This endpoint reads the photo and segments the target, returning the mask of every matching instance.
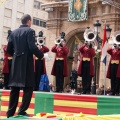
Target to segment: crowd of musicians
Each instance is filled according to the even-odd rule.
[[[78,75],[82,77],[82,93],[85,94],[90,94],[91,92],[91,86],[92,78],[94,75],[94,58],[96,54],[94,48],[92,48],[92,44],[89,44],[87,41],[86,43],[82,45],[79,49],[81,56],[80,63],[78,69]],[[56,92],[61,92],[63,91],[64,77],[68,76],[67,67],[67,57],[69,50],[68,52],[68,48],[66,45],[66,41],[64,37],[66,35],[62,33],[61,35],[61,39],[64,40],[58,45],[53,46],[51,50],[52,52],[56,53],[56,55],[53,66],[51,74],[55,76],[56,78]],[[117,95],[119,94],[120,80],[120,62],[119,64],[120,56],[120,51],[119,47],[115,44],[114,43],[114,47],[107,50],[108,54],[112,55],[111,56],[110,62],[108,67],[107,78],[110,78],[111,80],[111,95]],[[40,59],[35,56],[33,57],[34,61],[34,65],[35,81],[35,86],[34,90],[37,91],[39,90],[40,78],[42,74],[46,74],[46,72],[45,59]],[[9,89],[8,84],[9,80],[9,76],[12,60],[12,56],[8,54],[6,50],[7,46],[8,45],[3,45],[4,55],[4,60],[3,64],[2,73],[4,76],[4,89]],[[42,53],[45,53],[49,52],[49,48],[44,45],[42,45],[36,44],[39,49]],[[9,30],[8,34],[10,32]],[[77,87],[72,87],[75,88]],[[40,37],[42,37],[41,35]]]
[[[59,93],[63,92],[64,81],[64,77],[67,77],[68,75],[67,64],[67,58],[69,51],[68,47],[66,45],[65,34],[63,31],[60,35],[59,40],[60,43],[56,43],[52,48],[51,51],[56,54],[55,57],[51,74],[55,76],[56,82],[56,86],[55,84],[56,89],[55,92],[59,92]],[[86,42],[77,50],[79,50],[81,55],[80,62],[77,73],[78,76],[82,77],[82,93],[85,94],[91,94],[91,87],[92,79],[94,75],[94,60],[95,54],[96,56],[95,50],[90,42]],[[110,48],[109,47],[107,51],[111,58],[109,62],[107,73],[107,75],[106,77],[110,79],[111,83],[111,92],[108,94],[113,95],[119,95],[120,81],[120,47],[116,44],[114,44],[113,47]],[[10,89],[8,85],[9,83],[9,76],[11,69],[12,60],[12,56],[11,55],[7,53],[6,48],[7,50],[7,45],[3,45],[2,47],[4,52],[4,59],[2,67],[2,73],[4,76],[4,89]],[[39,91],[40,78],[43,74],[46,74],[45,58],[41,59],[37,58],[34,54],[33,58],[34,60],[34,64],[35,82],[35,86],[34,90],[37,91]],[[50,51],[48,47],[45,46],[45,44],[39,45],[36,41],[36,45],[40,51],[44,54]],[[76,89],[76,81],[77,77],[75,76],[76,77],[74,81],[74,77],[70,77],[72,83],[70,84],[73,89]],[[39,37],[43,38],[43,35],[42,30],[39,35]],[[11,31],[8,31],[8,36],[7,38],[9,42],[9,36]]]
[[[22,101],[17,114],[20,115],[29,116],[26,112],[29,106],[32,96],[33,90],[38,91],[39,89],[39,84],[41,83],[41,79],[43,75],[47,74],[46,72],[45,59],[47,58],[46,53],[50,52],[49,48],[39,42],[43,37],[43,33],[42,30],[37,38],[34,30],[30,28],[32,24],[32,19],[30,15],[26,14],[24,14],[21,19],[21,26],[13,31],[8,30],[8,36],[7,38],[8,42],[7,44],[2,46],[2,47],[4,51],[4,58],[2,70],[2,74],[4,75],[4,88],[6,89],[10,89],[10,93],[8,109],[6,115],[8,118],[12,116],[14,116],[18,103],[19,97],[19,93],[22,87],[23,92]],[[70,91],[69,84],[72,90],[73,88],[73,93],[76,88],[76,84],[77,76],[80,76],[82,79],[82,81],[78,88],[82,88],[82,94],[91,94],[92,90],[91,89],[91,85],[92,79],[95,74],[94,65],[94,58],[96,55],[96,50],[92,43],[85,39],[85,40],[84,44],[79,47],[78,50],[80,53],[80,63],[77,71],[73,70],[69,76],[71,82],[66,85],[66,91],[68,92]],[[64,83],[64,77],[68,77],[67,58],[69,51],[68,47],[66,45],[65,33],[63,32],[62,32],[57,40],[51,50],[55,54],[55,58],[53,64],[51,75],[55,76],[56,82],[55,89],[56,87],[55,92],[62,93],[64,88],[63,89]],[[110,79],[111,83],[111,90],[108,95],[119,95],[120,81],[120,47],[118,44],[114,43],[112,47],[108,48],[107,52],[111,57],[109,63],[106,77]],[[120,36],[116,38],[120,41]],[[90,38],[95,35],[87,35],[91,37]]]

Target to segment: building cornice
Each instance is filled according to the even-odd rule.
[[[62,7],[67,7],[68,5],[68,1],[62,1],[58,2],[54,2],[43,4],[41,5],[41,9],[45,10],[45,8],[49,8]]]
[[[49,8],[62,7],[68,7],[68,1],[60,1],[58,2],[54,2],[43,4],[41,5],[41,9],[45,10],[45,8]],[[101,1],[99,0],[89,0],[88,3],[89,4],[95,4]]]

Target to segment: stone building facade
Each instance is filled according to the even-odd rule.
[[[4,2],[0,7],[0,17],[1,15],[0,20],[0,41],[1,53],[0,51],[1,55],[0,58],[3,57],[3,53],[2,46],[3,44],[7,44],[7,39],[6,39],[8,34],[7,33],[9,29],[13,30],[19,27],[21,24],[20,18],[21,18],[23,14],[30,14],[32,18],[33,23],[32,27],[36,32],[37,35],[40,30],[42,30],[44,32],[44,36],[46,36],[46,21],[48,17],[48,13],[43,10],[41,10],[41,4],[43,4],[49,1],[43,0],[8,0]]]
[[[78,58],[79,54],[79,52],[75,50],[75,45],[81,45],[84,41],[83,35],[84,31],[88,26],[92,29],[94,29],[93,23],[94,24],[96,20],[99,20],[102,25],[99,36],[100,36],[102,40],[103,36],[103,32],[105,20],[108,25],[110,25],[110,28],[112,28],[112,33],[114,33],[116,31],[120,30],[120,9],[116,8],[113,6],[106,4],[105,4],[99,0],[88,0],[88,19],[87,21],[79,22],[68,22],[68,1],[70,0],[47,0],[50,2],[45,4],[44,4],[40,7],[44,10],[48,10],[48,14],[47,27],[48,31],[47,32],[47,46],[48,44],[50,49],[54,44],[54,42],[56,38],[61,32],[65,32],[66,34],[67,45],[69,48],[69,56],[67,61],[68,65],[69,75],[72,69],[77,69],[79,62]],[[103,63],[99,61],[98,61],[97,65],[96,74],[96,81],[100,86],[104,84],[105,72],[105,68]],[[48,74],[51,81],[54,78],[50,74],[54,59],[50,61],[49,60],[47,64]],[[69,82],[69,76],[65,79],[65,84]],[[49,54],[53,59],[55,56],[54,54],[50,52]],[[109,86],[109,80],[106,79],[106,86]],[[107,58],[107,65],[109,60],[109,55]],[[118,0],[115,1],[119,3],[120,3],[120,1]],[[80,76],[77,80],[81,80]],[[75,58],[73,59],[69,59],[73,57]]]
[[[3,59],[3,52],[2,45],[7,44],[7,37],[8,33],[7,33],[9,29],[13,30],[17,28],[21,25],[21,23],[20,19],[23,14],[30,14],[32,18],[33,23],[32,27],[36,32],[37,35],[41,29],[44,33],[44,36],[46,36],[46,30],[47,32],[46,25],[46,21],[48,17],[48,13],[43,10],[41,10],[41,4],[43,4],[47,2],[48,4],[48,1],[46,0],[6,0],[5,2],[0,5],[0,59]],[[0,61],[0,70],[2,66],[2,61]]]
[[[35,29],[37,35],[40,30],[44,31],[44,35],[46,38],[46,45],[50,50],[55,43],[56,38],[58,37],[61,32],[65,32],[66,35],[67,45],[69,48],[69,53],[67,61],[68,67],[69,76],[65,79],[65,84],[69,83],[69,79],[70,73],[72,69],[76,69],[76,71],[79,64],[80,55],[77,49],[84,41],[83,35],[84,31],[88,26],[92,29],[94,29],[93,23],[94,24],[96,20],[99,20],[102,25],[99,36],[103,39],[103,34],[104,24],[105,22],[110,25],[110,28],[112,28],[112,32],[120,30],[120,9],[116,8],[113,6],[107,4],[103,4],[100,0],[88,0],[88,19],[87,21],[77,22],[68,22],[68,1],[70,0],[7,0],[4,4],[0,6],[0,46],[2,46],[2,44],[6,44],[6,40],[7,34],[8,29],[14,30],[15,29],[21,24],[20,19],[23,14],[29,14],[31,15],[33,19],[33,23],[32,28]],[[105,68],[103,63],[99,60],[97,64],[96,75],[96,80],[97,82],[100,86],[104,84],[105,72]],[[46,64],[47,72],[50,81],[53,82],[55,77],[51,75],[51,70],[53,65],[55,54],[50,51],[49,53],[48,53],[51,59],[50,60],[46,60]],[[109,86],[109,80],[106,79],[107,86]],[[115,1],[120,4],[120,0],[112,0]],[[109,60],[109,59],[109,55],[107,58],[107,65]],[[1,58],[3,53],[1,48]],[[81,80],[80,76],[79,78],[78,76],[78,80]]]

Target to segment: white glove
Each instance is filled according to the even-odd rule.
[[[97,46],[94,46],[94,49],[97,50]]]
[[[47,53],[45,53],[44,56],[45,59],[49,59],[49,57]]]
[[[112,45],[112,49],[115,49],[114,45],[113,47]]]

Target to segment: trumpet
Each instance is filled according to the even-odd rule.
[[[60,45],[62,42],[63,41],[65,40],[59,37],[54,41],[56,45]]]
[[[37,44],[41,46],[45,44],[45,37],[37,37]]]

